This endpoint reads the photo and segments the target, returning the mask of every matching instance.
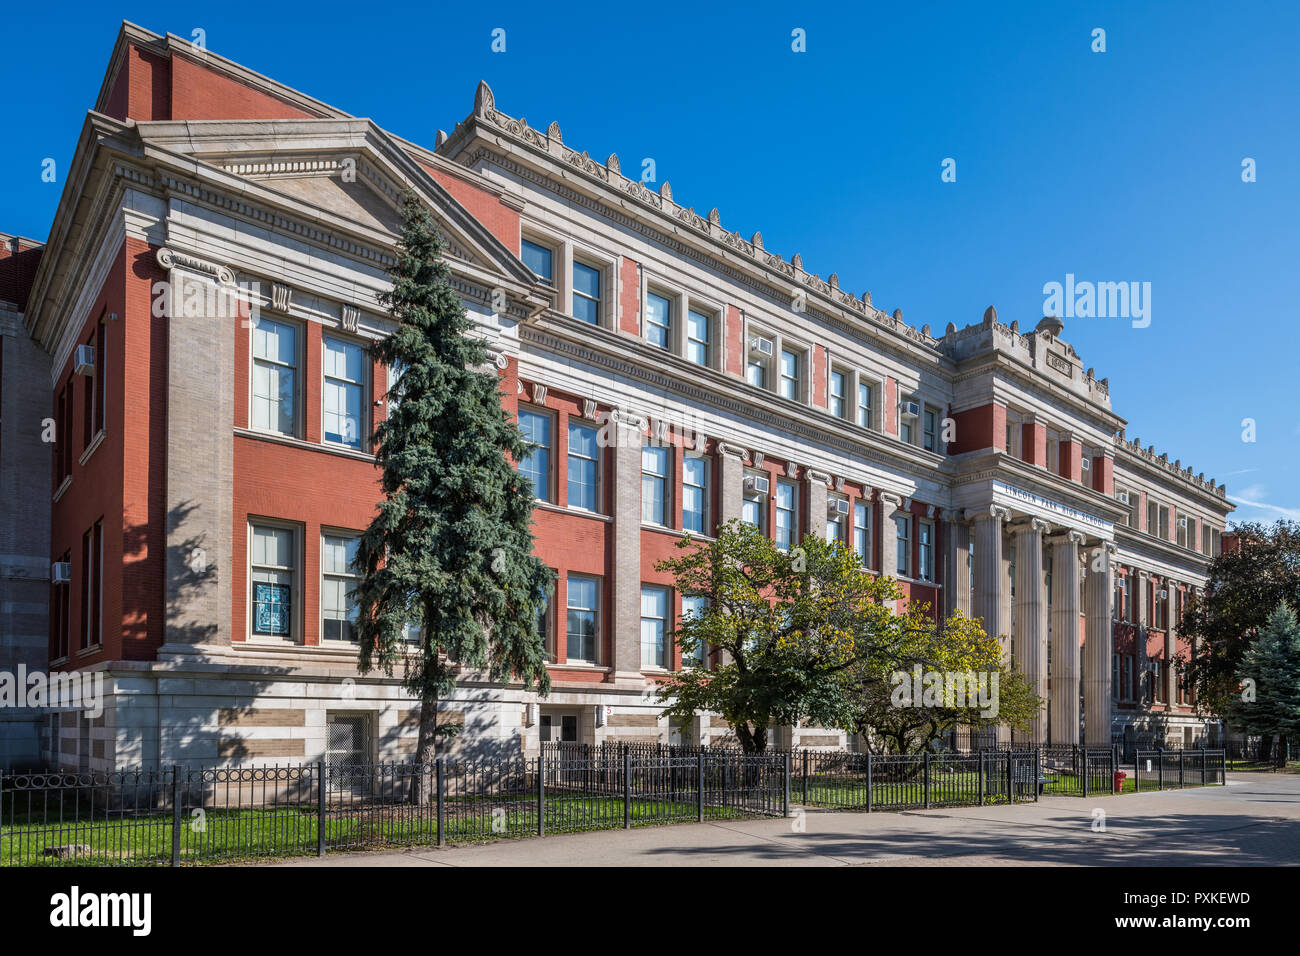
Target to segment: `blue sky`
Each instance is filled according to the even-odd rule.
[[[546,8],[531,4],[414,5],[410,12],[327,0],[305,6],[158,3],[22,5],[11,11],[1,48],[9,79],[10,147],[0,153],[0,230],[44,240],[62,187],[40,182],[45,156],[67,169],[85,111],[93,105],[121,19],[186,37],[201,27],[209,49],[423,144],[470,112],[478,79],[490,82],[499,108],[540,128],[558,120],[566,142],[601,159],[615,151],[628,171],[650,156],[678,201],[704,212],[716,205],[727,229],[764,235],[765,245],[858,292],[917,326],[976,323],[989,303],[1028,329],[1043,315],[1044,283],[1066,279],[1151,282],[1151,324],[1139,329],[1123,318],[1067,319],[1065,337],[1111,386],[1113,407],[1129,421],[1127,433],[1227,484],[1241,519],[1298,518],[1300,292],[1300,5],[1290,3],[913,4],[733,4],[724,13],[699,3]],[[956,183],[940,181],[944,159],[956,160]],[[791,51],[794,29],[805,30],[807,52]],[[1242,183],[1242,161],[1256,163],[1257,182]],[[1091,51],[1095,28],[1105,29],[1106,52]],[[505,29],[505,53],[490,49],[495,28]],[[1255,442],[1242,441],[1245,418],[1255,420]]]

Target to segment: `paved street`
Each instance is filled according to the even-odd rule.
[[[1229,786],[1096,798],[1049,797],[1036,804],[867,814],[814,811],[790,820],[759,819],[551,836],[444,848],[426,847],[387,853],[343,853],[276,864],[290,866],[502,866],[643,865],[657,866],[740,865],[823,866],[856,865],[927,866],[962,865],[1294,865],[1300,862],[1300,775],[1229,774]],[[1105,811],[1105,832],[1093,830],[1096,809]]]

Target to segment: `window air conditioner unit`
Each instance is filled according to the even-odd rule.
[[[1120,503],[1127,504],[1129,503],[1129,494],[1126,492],[1119,492],[1117,495],[1117,499]]]
[[[1161,589],[1158,594],[1160,600],[1164,600],[1168,598],[1168,591],[1165,589]]]
[[[749,338],[749,345],[751,352],[770,357],[774,354],[774,344],[772,340],[760,336],[754,335]]]
[[[71,579],[71,562],[52,562],[51,567],[51,579],[52,583],[69,583]]]
[[[78,345],[75,350],[74,361],[74,372],[79,375],[90,375],[94,374],[95,358],[95,348],[91,345]]]
[[[1187,517],[1179,518],[1178,525],[1181,528],[1186,529],[1188,525]]]
[[[832,517],[841,516],[847,516],[849,513],[849,502],[844,499],[832,499],[828,501],[828,515]]]
[[[538,718],[538,705],[535,703],[527,703],[525,706],[525,725],[530,727],[536,725]]]
[[[1091,460],[1088,456],[1081,456],[1081,470],[1085,471],[1090,470]],[[1127,500],[1126,495],[1123,500]]]
[[[745,490],[764,495],[768,495],[770,488],[770,479],[765,476],[750,475],[745,477],[744,482]]]
[[[919,403],[912,401],[900,402],[900,409],[901,413],[904,417],[914,419],[919,417],[921,413],[921,408]]]

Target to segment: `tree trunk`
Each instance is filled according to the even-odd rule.
[[[426,805],[432,801],[433,766],[437,758],[437,736],[438,698],[435,694],[421,699],[419,727],[416,756],[417,767],[412,786],[412,802],[416,805]]]
[[[1273,736],[1270,734],[1264,734],[1260,739],[1257,760],[1262,763],[1266,763],[1270,761],[1273,749]]]

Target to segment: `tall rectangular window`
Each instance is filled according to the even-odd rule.
[[[901,514],[894,517],[896,528],[896,571],[899,576],[910,577],[911,571],[911,516]]]
[[[870,524],[871,509],[869,502],[859,500],[854,503],[853,522],[853,548],[855,553],[859,558],[864,568],[870,566],[871,533]]]
[[[681,617],[683,622],[698,617],[704,613],[708,606],[708,598],[698,595],[683,595],[681,599],[682,608]],[[705,643],[701,642],[692,658],[692,663],[696,666],[702,668],[708,668],[708,656],[709,650]]]
[[[925,581],[934,581],[935,524],[927,520],[921,520],[919,524],[918,544],[919,556],[919,577]]]
[[[601,274],[599,270],[575,260],[573,264],[573,313],[574,317],[594,325],[600,324]]]
[[[666,297],[653,293],[646,293],[646,338],[651,344],[667,350],[672,350],[672,336],[671,332],[672,304]]]
[[[252,428],[293,436],[297,434],[296,405],[297,332],[296,326],[259,316],[253,328],[252,413],[251,418]]]
[[[794,483],[778,479],[776,492],[775,543],[782,549],[792,548],[797,542],[798,517],[797,512],[797,489]]]
[[[550,483],[552,438],[552,420],[550,415],[520,408],[518,415],[520,431],[527,442],[537,446],[519,463],[518,470],[531,481],[534,495],[537,499],[548,502],[552,500]]]
[[[923,412],[923,446],[927,451],[938,452],[938,425],[937,412],[932,408],[926,407]]]
[[[826,524],[826,540],[831,543],[847,544],[847,533],[846,524],[847,514],[840,512],[837,505],[847,509],[847,500],[838,496],[833,496],[828,499],[828,514]]]
[[[102,643],[103,541],[103,524],[101,519],[84,533],[82,545],[82,649],[96,647]]]
[[[844,372],[832,369],[830,376],[829,389],[829,409],[831,414],[839,418],[846,417],[847,406],[846,397],[846,376]]]
[[[104,431],[106,418],[107,380],[107,327],[102,320],[98,327],[96,336],[95,369],[95,382],[96,396],[94,414],[94,433]]]
[[[764,518],[765,506],[765,500],[747,496],[742,500],[741,521],[763,533],[765,526]]]
[[[599,449],[597,443],[597,430],[593,427],[580,424],[570,421],[568,432],[568,505],[596,512],[598,496]]]
[[[570,574],[567,579],[566,636],[566,656],[569,661],[589,663],[597,663],[597,624],[599,608],[599,580],[592,577]]]
[[[71,585],[66,582],[53,585],[52,614],[52,629],[54,633],[55,660],[63,659],[69,657],[71,640],[70,625],[70,597]],[[57,560],[70,564],[72,559],[71,551],[67,551]]]
[[[352,593],[358,579],[352,568],[352,561],[356,556],[359,540],[356,536],[325,534],[322,540],[322,602],[323,638],[327,640],[357,641],[356,624],[359,614],[358,606]]]
[[[709,533],[708,512],[709,490],[709,459],[699,456],[686,456],[683,461],[683,494],[682,501],[683,519],[683,530],[704,534]]]
[[[646,669],[655,668],[663,668],[667,666],[667,653],[666,640],[669,600],[669,590],[664,587],[643,585],[641,592],[641,666]]]
[[[554,280],[553,269],[553,254],[550,249],[537,243],[524,239],[521,243],[521,258],[524,263],[540,280],[552,285]]]
[[[646,523],[669,526],[669,517],[668,485],[670,462],[669,449],[662,447],[644,446],[642,450],[642,521]]]
[[[702,312],[692,309],[688,311],[687,336],[687,359],[696,364],[708,367],[711,363],[710,336],[710,316]]]
[[[1123,655],[1121,663],[1121,675],[1120,692],[1123,700],[1133,700],[1137,697],[1134,677],[1134,657],[1130,655]]]
[[[251,630],[254,635],[281,637],[292,637],[294,577],[297,565],[296,559],[295,532],[291,529],[265,525],[253,525],[250,530],[251,604]]]
[[[899,439],[905,443],[910,444],[914,444],[914,427],[911,419],[901,414],[899,415]]]
[[[780,370],[779,393],[782,397],[798,401],[800,397],[800,356],[797,352],[782,348],[780,356]]]
[[[752,354],[748,361],[746,371],[746,379],[749,384],[764,389],[768,388],[768,366],[766,360]]]
[[[360,449],[362,437],[362,397],[364,378],[363,351],[359,345],[326,336],[324,343],[322,403],[324,417],[324,441]]]
[[[859,383],[857,393],[857,403],[856,420],[858,425],[867,428],[871,428],[873,424],[872,402],[873,394],[871,385],[867,383]]]

